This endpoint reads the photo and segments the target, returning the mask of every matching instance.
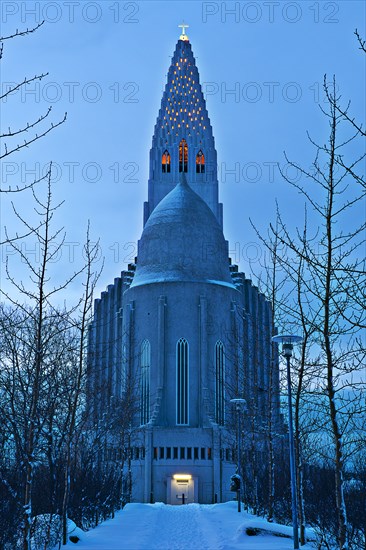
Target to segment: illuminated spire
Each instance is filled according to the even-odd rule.
[[[197,68],[191,45],[185,32],[188,26],[184,23],[178,27],[182,28],[182,34],[176,45],[167,76],[167,82],[164,90],[160,108],[155,127],[150,154],[149,193],[149,200],[145,203],[144,218],[145,224],[154,209],[159,203],[176,185],[181,174],[185,173],[189,185],[207,204],[211,209],[220,225],[222,226],[222,206],[218,199],[217,157],[211,123],[209,118]]]
[[[167,80],[154,134],[157,145],[161,139],[169,152],[173,143],[179,143],[183,138],[189,146],[196,145],[200,149],[199,143],[212,140],[212,130],[201,85],[199,79],[199,74],[192,51],[191,42],[179,39],[168,71]],[[214,146],[211,141],[210,146]]]
[[[184,23],[184,20],[183,23],[177,26],[180,28],[182,28],[182,32],[179,38],[179,40],[185,41],[189,41],[189,39],[186,33],[185,34],[185,29],[190,27],[189,26],[189,25]]]

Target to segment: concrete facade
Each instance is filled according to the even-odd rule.
[[[219,202],[214,139],[190,43],[184,34],[178,42],[172,60],[150,151],[150,176],[148,186],[148,200],[144,206],[144,225],[136,259],[95,302],[94,315],[89,334],[88,377],[88,401],[96,420],[107,412],[113,400],[123,400],[127,390],[134,393],[136,405],[131,421],[131,449],[132,499],[141,502],[160,501],[180,505],[183,499],[189,502],[213,503],[231,499],[230,477],[235,471],[235,415],[229,399],[240,397],[247,400],[246,426],[250,417],[267,418],[270,409],[273,424],[280,426],[278,357],[272,353],[271,338],[273,330],[271,305],[252,283],[228,258],[228,244],[222,232],[222,206]],[[246,444],[246,434],[243,430],[243,448]]]

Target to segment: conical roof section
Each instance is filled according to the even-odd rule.
[[[199,79],[199,73],[195,61],[190,42],[180,39],[177,43],[168,72],[167,79],[153,138],[165,140],[168,145],[177,138],[196,138],[200,140],[212,139],[212,129]]]
[[[228,246],[221,229],[214,215],[203,199],[190,188],[183,172],[179,183],[159,204],[152,213],[145,226],[139,243],[136,270],[131,287],[153,283],[174,282],[203,282],[229,286],[234,289],[229,269]]]

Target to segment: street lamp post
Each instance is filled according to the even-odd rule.
[[[292,355],[293,344],[301,342],[302,338],[300,336],[292,335],[277,335],[273,337],[271,341],[282,344],[282,355],[286,358],[287,368],[288,403],[289,431],[289,444],[290,466],[291,489],[292,505],[292,514],[293,532],[294,548],[295,550],[299,549],[298,523],[297,512],[297,490],[296,483],[295,460],[295,450],[293,432],[292,403],[291,378],[290,367],[290,359]]]
[[[237,415],[237,452],[238,456],[237,457],[237,465],[238,475],[240,479],[239,487],[237,492],[238,508],[238,512],[241,513],[241,485],[242,481],[241,474],[241,412],[245,409],[246,405],[246,400],[242,398],[235,398],[230,400],[231,403],[235,404]]]

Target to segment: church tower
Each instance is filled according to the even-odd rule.
[[[129,490],[132,500],[142,502],[159,501],[174,504],[185,502],[214,503],[231,499],[230,476],[236,472],[236,418],[231,399],[244,399],[242,447],[249,457],[249,442],[255,438],[258,453],[264,448],[258,433],[249,435],[253,417],[259,418],[263,433],[269,414],[273,425],[280,425],[278,357],[272,355],[271,340],[273,329],[271,305],[253,284],[230,262],[227,242],[224,237],[222,207],[218,200],[217,161],[213,134],[190,42],[183,28],[173,56],[152,142],[148,188],[148,200],[144,205],[144,224],[136,259],[95,302],[94,315],[89,334],[88,379],[89,406],[96,419],[109,414],[122,403],[121,418],[128,414],[129,432]]]
[[[176,184],[180,173],[185,173],[190,186],[209,206],[222,228],[222,205],[218,201],[217,157],[212,129],[201,87],[198,72],[190,43],[183,25],[183,31],[177,43],[168,72],[167,80],[154,132],[150,154],[150,165],[148,189],[148,200],[144,205],[144,224],[164,196],[172,190]]]

